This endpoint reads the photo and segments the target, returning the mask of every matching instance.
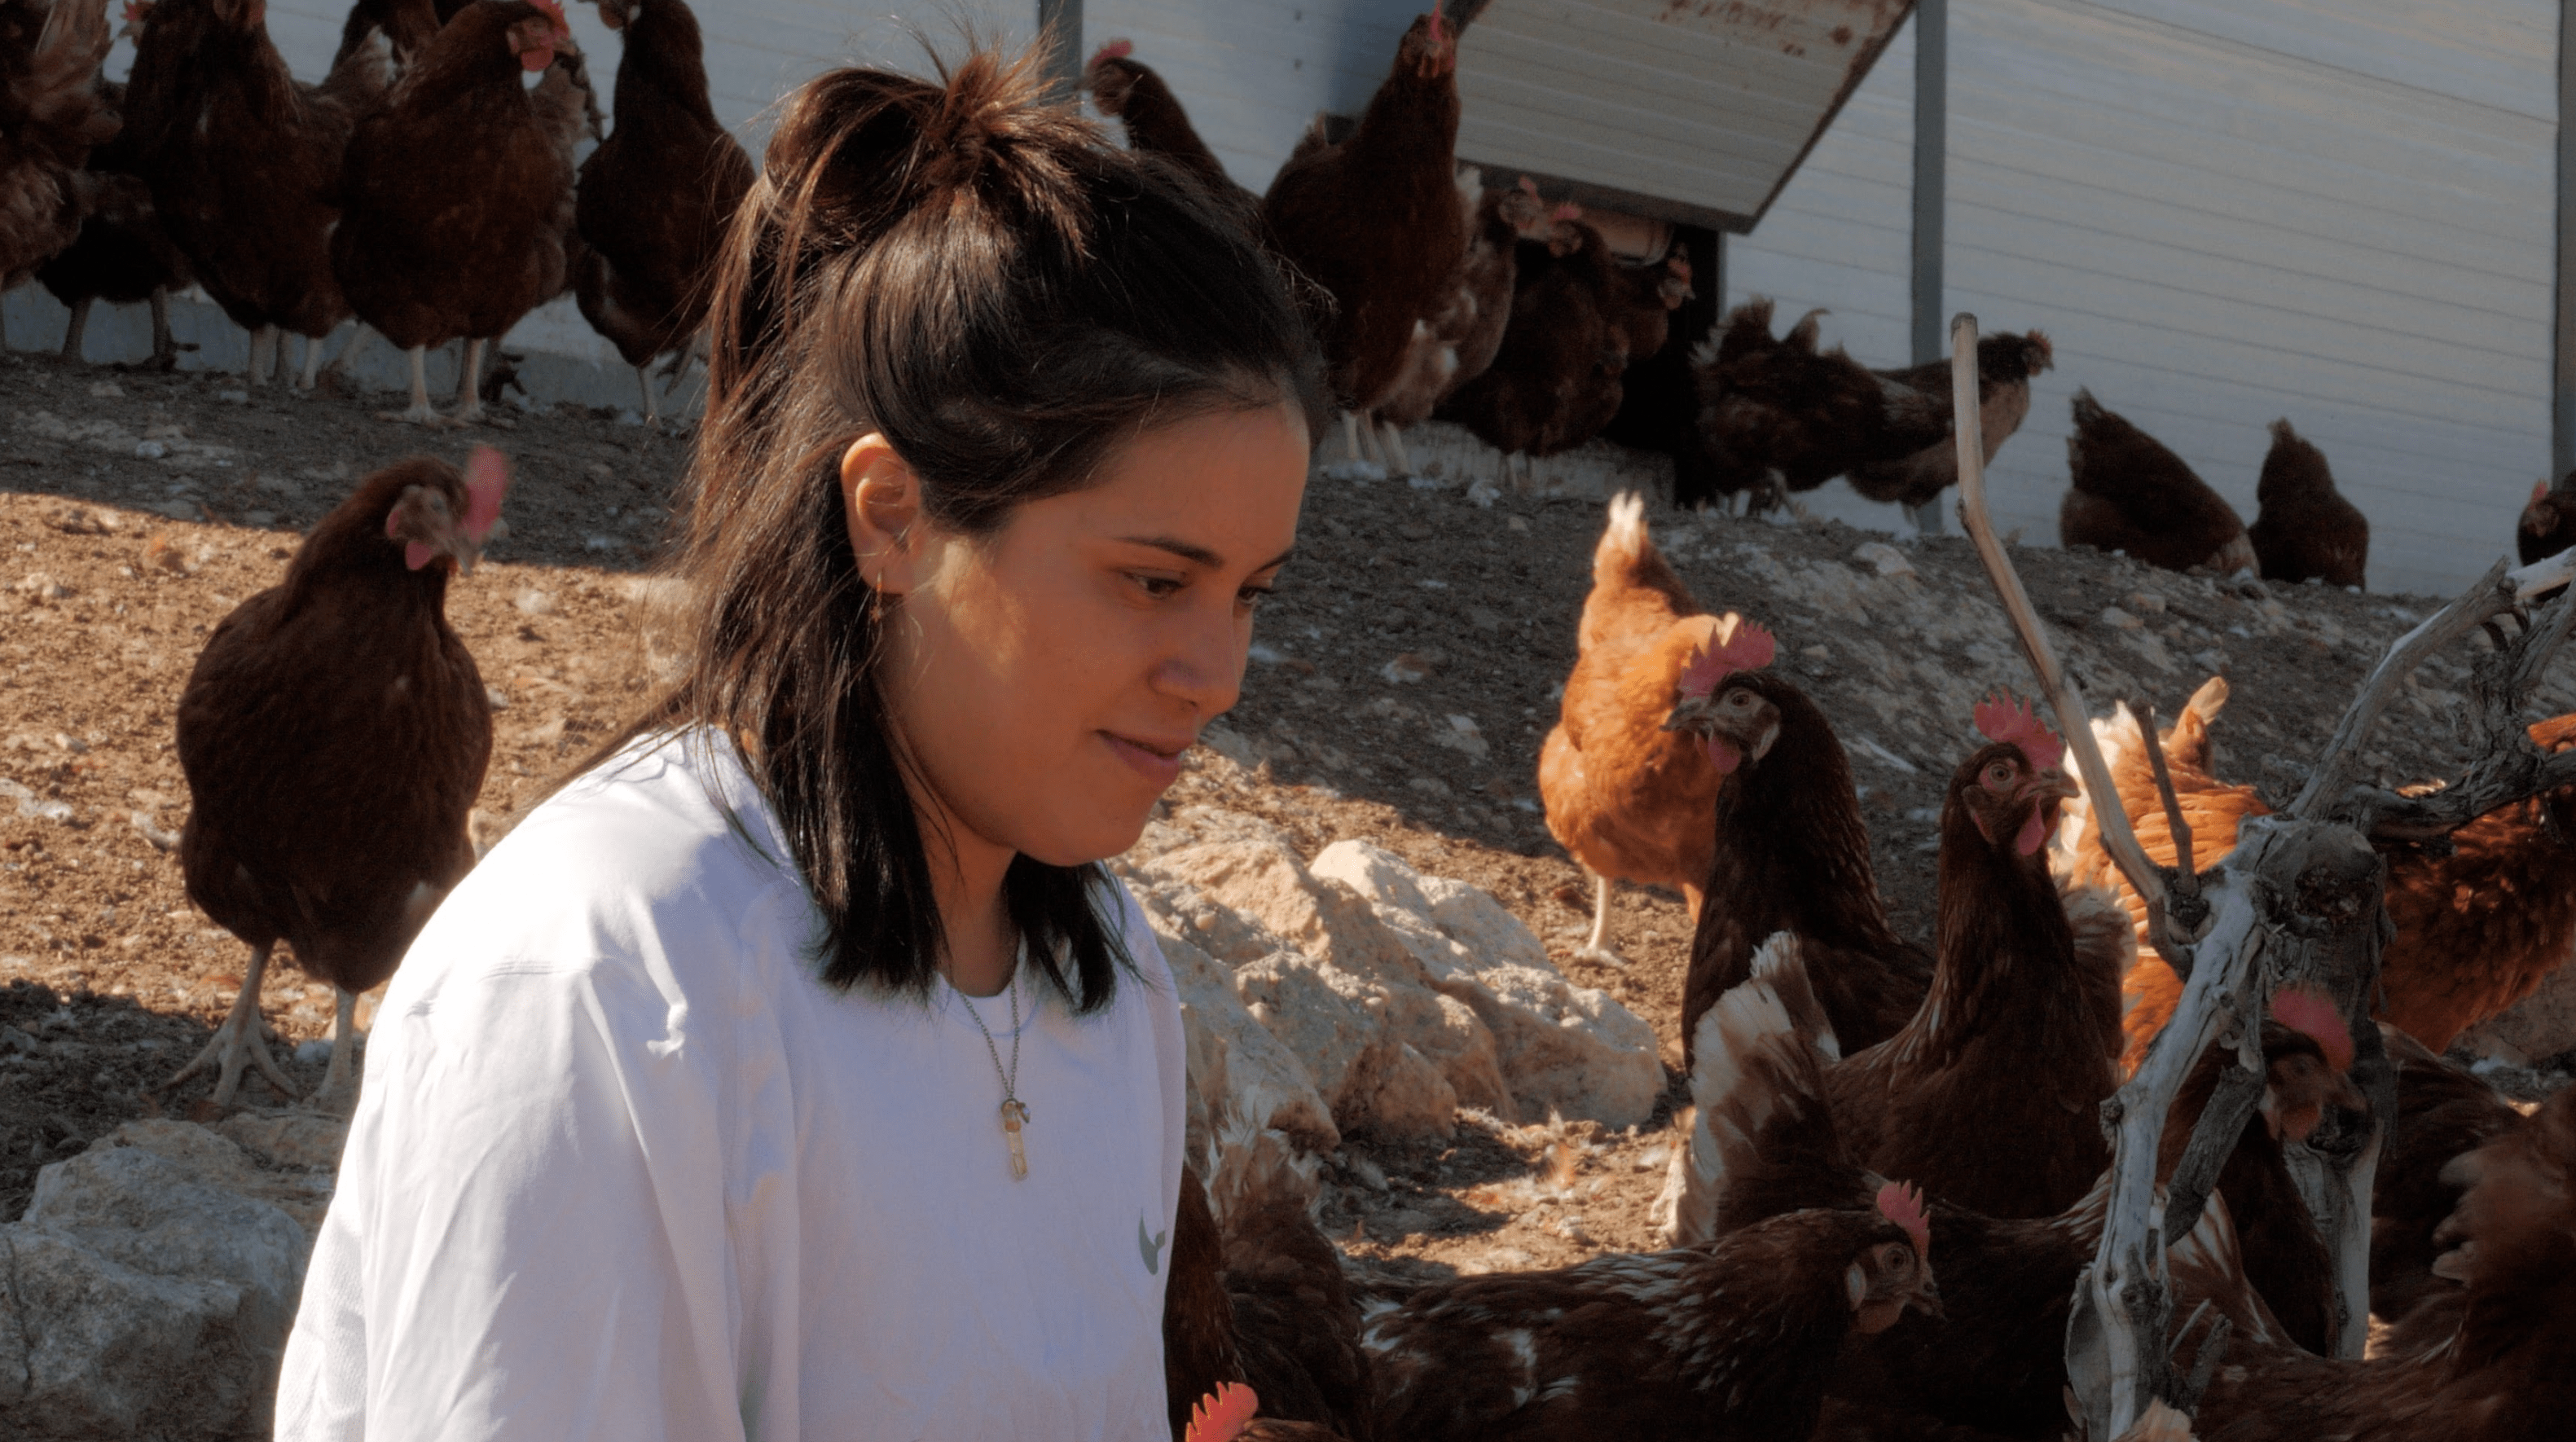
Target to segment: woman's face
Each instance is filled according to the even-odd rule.
[[[973,541],[918,520],[916,483],[880,439],[862,440],[843,466],[854,545],[871,584],[902,597],[888,629],[887,686],[899,728],[961,849],[983,844],[1062,866],[1097,860],[1129,848],[1202,727],[1237,701],[1256,605],[1292,549],[1309,456],[1304,421],[1287,406],[1210,414],[1148,430],[1111,455],[1097,484],[1019,507],[1000,531]]]

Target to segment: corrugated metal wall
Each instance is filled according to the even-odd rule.
[[[2079,384],[2171,445],[2250,519],[2268,422],[2285,415],[2327,453],[2342,487],[2372,518],[2374,590],[2455,590],[2510,546],[2514,514],[2548,464],[2557,6],[2531,0],[1951,0],[1947,309],[1974,309],[1990,328],[2049,330],[2060,365],[2039,384],[2030,422],[1999,456],[1993,475],[2000,523],[2051,540],[2066,475],[2067,400]],[[1789,311],[1831,305],[1826,331],[1872,365],[1904,361],[1912,75],[1909,35],[1884,58],[1754,235],[1729,241],[1729,299],[1769,292]],[[1828,511],[1893,527],[1895,514],[1843,493]]]
[[[1157,69],[1236,181],[1258,192],[1263,190],[1318,111],[1357,115],[1391,68],[1397,43],[1427,0],[1296,0],[1292,3],[1222,4],[1206,0],[1084,0],[1084,55],[1114,37],[1133,40],[1136,59]]]

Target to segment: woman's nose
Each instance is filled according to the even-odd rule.
[[[1203,721],[1232,708],[1240,694],[1249,638],[1232,617],[1192,621],[1173,649],[1153,668],[1152,683],[1158,692],[1190,703],[1197,719]]]

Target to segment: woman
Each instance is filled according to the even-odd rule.
[[[1200,728],[1237,698],[1254,604],[1288,557],[1321,395],[1318,364],[1282,280],[1246,235],[1177,172],[1113,148],[1068,110],[1039,103],[1033,66],[979,53],[940,85],[862,69],[822,76],[789,100],[714,287],[712,389],[678,568],[699,599],[699,635],[677,688],[586,773],[538,808],[447,898],[393,983],[281,1379],[279,1438],[1164,1438],[1161,1259],[1180,1178],[1183,1040],[1170,978],[1132,900],[1094,863],[1129,846]]]

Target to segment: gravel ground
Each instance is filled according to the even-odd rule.
[[[362,399],[242,394],[237,377],[148,375],[11,356],[0,365],[0,1216],[18,1214],[38,1168],[135,1116],[190,1109],[205,1087],[158,1099],[149,1090],[204,1043],[228,1003],[247,952],[188,905],[168,845],[188,806],[171,743],[171,712],[202,638],[234,604],[277,579],[300,534],[374,467],[423,450],[458,460],[476,440],[501,446],[516,466],[507,540],[450,592],[450,617],[505,699],[479,821],[495,830],[641,702],[649,678],[650,562],[687,442],[568,408],[469,433],[417,431],[379,421]],[[1623,887],[1613,921],[1625,971],[1573,960],[1590,908],[1580,873],[1548,837],[1535,794],[1536,757],[1568,669],[1602,515],[1597,496],[1533,497],[1318,480],[1310,493],[1299,556],[1263,616],[1245,694],[1172,798],[1246,810],[1286,828],[1310,854],[1343,837],[1369,838],[1425,870],[1487,887],[1549,943],[1579,983],[1605,988],[1655,1025],[1673,1061],[1690,926],[1677,895]],[[1950,767],[1974,745],[1967,705],[1991,685],[2028,686],[2027,673],[1964,540],[1863,549],[1886,538],[1838,527],[1655,512],[1654,532],[1704,605],[1757,618],[1778,633],[1783,667],[1816,695],[1856,758],[1883,890],[1900,929],[1930,939],[1934,820]],[[2369,663],[2438,601],[2155,573],[2117,557],[2020,547],[2016,564],[2098,708],[2126,695],[2172,710],[2213,670],[2235,688],[2220,734],[2227,774],[2259,777],[2265,757],[2313,755]],[[1422,1274],[1555,1264],[1648,1243],[1646,1213],[1672,1142],[1668,1105],[1645,1127],[1617,1133],[1585,1123],[1508,1128],[1465,1116],[1454,1145],[1391,1148],[1354,1140],[1336,1161],[1323,1217],[1354,1258]],[[2449,773],[2461,759],[2444,717],[2465,675],[2460,656],[2426,671],[2366,758],[2388,780]],[[281,967],[268,984],[265,1013],[290,1047],[329,1035],[330,992]],[[288,1066],[308,1090],[321,1079],[319,1047]],[[2563,675],[2544,709],[2576,709]],[[243,1093],[252,1105],[285,1105],[254,1080]]]

